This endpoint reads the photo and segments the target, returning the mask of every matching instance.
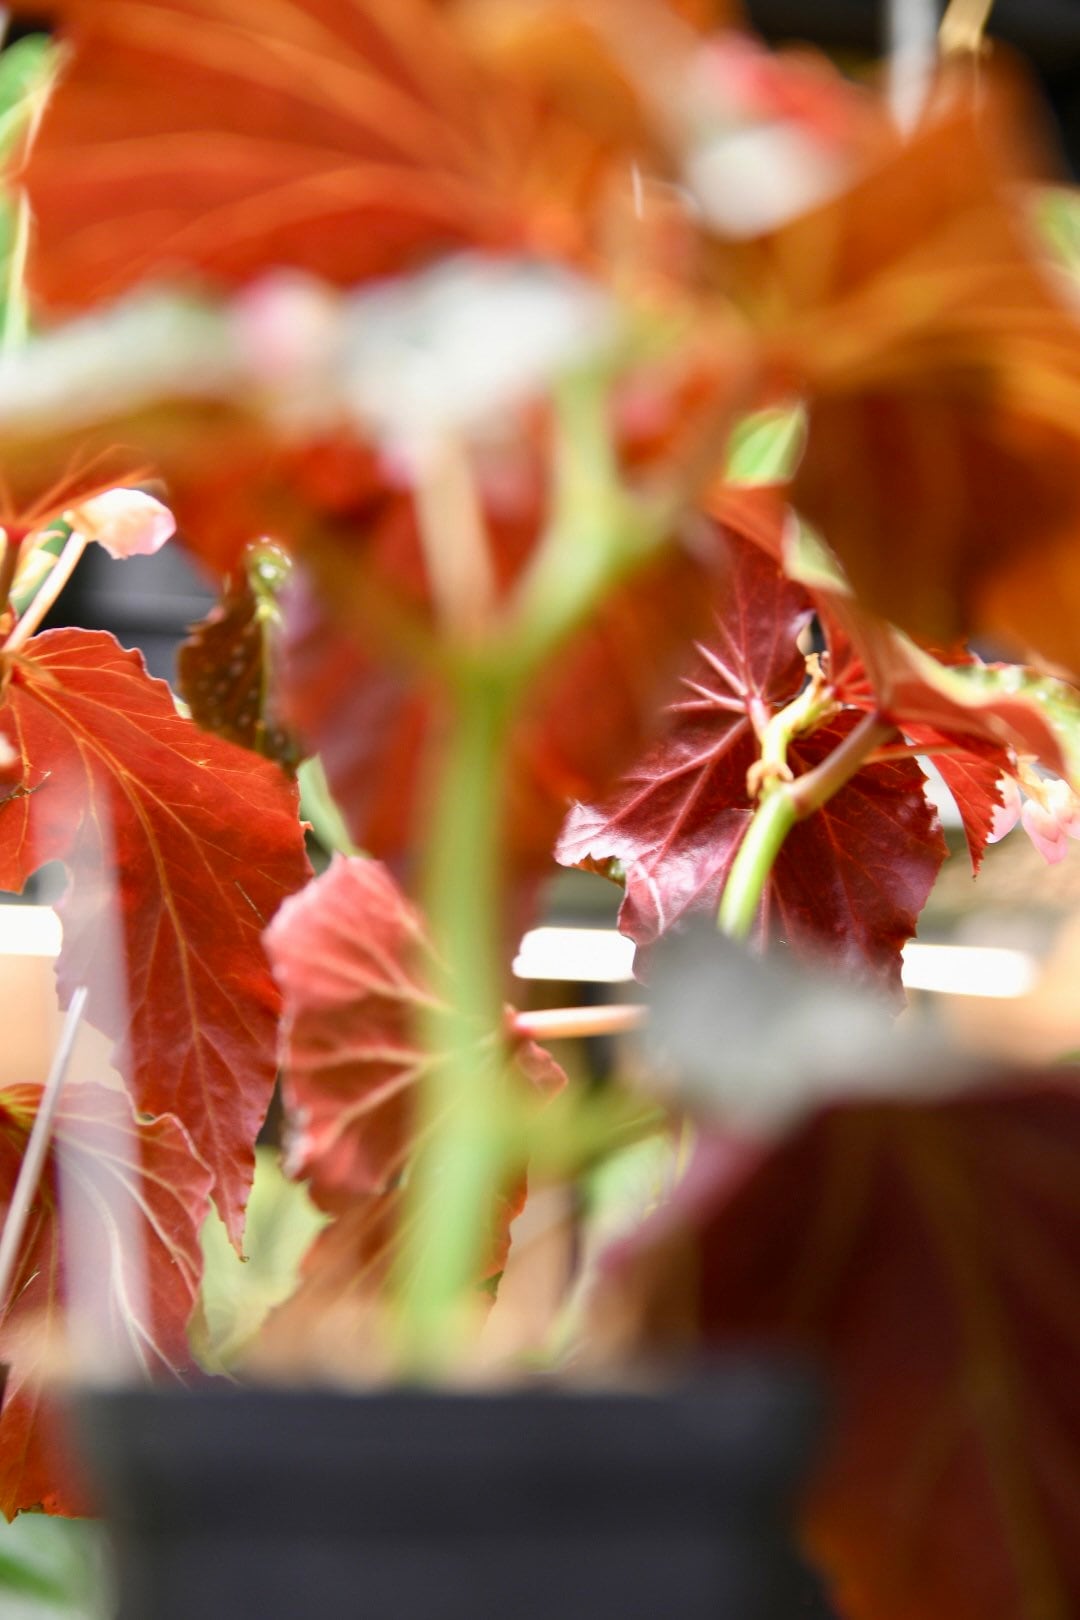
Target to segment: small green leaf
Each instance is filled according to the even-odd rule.
[[[1034,214],[1036,228],[1045,245],[1059,265],[1075,276],[1080,276],[1080,192],[1072,188],[1060,187],[1045,187],[1035,195]]]
[[[301,762],[297,774],[300,790],[300,819],[309,823],[316,839],[329,854],[336,853],[355,856],[364,854],[351,840],[342,813],[332,795],[321,760],[318,756],[313,756]]]
[[[0,161],[5,160],[25,129],[33,110],[35,99],[45,91],[55,67],[58,54],[47,35],[30,35],[21,39],[0,54]]]
[[[104,1561],[104,1536],[100,1526],[89,1521],[51,1517],[35,1513],[22,1513],[11,1523],[0,1521],[0,1610],[5,1620],[103,1620],[109,1608]]]
[[[327,1219],[314,1205],[305,1187],[284,1177],[275,1151],[261,1147],[256,1154],[256,1172],[248,1205],[245,1235],[246,1261],[239,1261],[220,1220],[211,1215],[204,1224],[202,1234],[205,1268],[200,1307],[192,1327],[193,1348],[208,1370],[223,1372],[236,1362],[258,1331],[267,1313],[291,1294],[296,1286],[301,1260]]]
[[[40,533],[32,550],[24,560],[20,559],[18,576],[11,595],[11,604],[20,618],[28,610],[39,590],[43,587],[73,531],[71,524],[58,518]]]
[[[805,435],[805,413],[801,405],[767,409],[746,417],[734,427],[729,447],[726,474],[728,482],[751,485],[784,482],[793,475],[802,451]]]
[[[9,1554],[0,1549],[0,1593],[9,1593],[34,1598],[50,1604],[66,1603],[67,1595],[63,1583],[58,1579],[39,1569],[16,1554]]]

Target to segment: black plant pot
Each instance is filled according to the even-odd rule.
[[[791,1508],[818,1428],[812,1385],[792,1368],[758,1363],[736,1365],[672,1393],[388,1393],[364,1396],[209,1387],[192,1392],[112,1391],[87,1396],[83,1411],[87,1454],[115,1540],[123,1620],[549,1620],[826,1620],[829,1611],[792,1545]]]

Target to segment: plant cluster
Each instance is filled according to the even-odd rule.
[[[813,1351],[831,1382],[833,1421],[804,1533],[852,1620],[1068,1618],[1080,1605],[1077,1553],[1080,1096],[1073,1071],[989,1073],[891,1042],[878,1007],[902,1005],[901,957],[947,852],[920,761],[932,759],[958,804],[973,869],[1012,815],[1056,857],[1080,813],[1080,343],[1070,197],[1048,185],[1036,100],[1019,69],[958,26],[903,128],[882,92],[800,52],[769,53],[721,0],[54,0],[56,44],[22,43],[0,57],[7,192],[0,402],[0,887],[18,892],[47,861],[67,867],[58,989],[111,1037],[122,1085],[66,1089],[0,1324],[8,1384],[0,1422],[0,1507],[78,1512],[84,1502],[41,1376],[74,1279],[59,1212],[69,1203],[100,1292],[106,1345],[145,1373],[186,1374],[210,1200],[240,1253],[257,1138],[280,1067],[289,1170],[327,1217],[267,1338],[296,1352],[329,1324],[356,1364],[428,1379],[461,1372],[498,1287],[529,1177],[566,1178],[638,1137],[690,1136],[691,1164],[659,1209],[605,1264],[585,1319],[629,1356],[696,1354],[753,1340]],[[737,970],[684,928],[697,916],[766,959],[757,1016],[791,1038],[738,1042],[732,1000],[696,1083],[587,1092],[537,1043],[540,1021],[508,1006],[510,961],[556,861],[611,876],[665,1035],[674,944],[689,1027]],[[40,626],[89,542],[126,554],[162,543],[171,518],[223,593],[180,655],[181,704],[107,633]],[[294,773],[316,755],[354,848],[311,877]],[[0,1184],[9,1206],[42,1095],[31,1083],[0,1094]],[[831,986],[767,966],[775,955],[833,974]]]

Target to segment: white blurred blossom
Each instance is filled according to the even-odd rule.
[[[115,559],[121,560],[136,555],[151,555],[157,552],[175,532],[175,521],[169,509],[151,495],[138,489],[114,488],[84,501],[64,515],[72,528],[90,540],[96,541]]]

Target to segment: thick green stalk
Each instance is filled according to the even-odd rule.
[[[717,924],[721,932],[733,939],[745,939],[750,931],[775,861],[792,827],[822,807],[852,778],[878,748],[896,738],[896,728],[873,713],[866,715],[835,750],[811,770],[789,782],[773,781],[764,791],[732,865],[720,902]]]
[[[578,374],[564,379],[557,395],[556,430],[556,490],[552,520],[531,566],[522,578],[500,653],[507,668],[517,669],[523,678],[546,660],[591,613],[615,584],[657,551],[671,531],[659,518],[657,508],[632,495],[624,485],[615,451],[610,416],[610,380],[599,374]]]
[[[6,205],[11,209],[11,243],[4,275],[4,284],[0,301],[0,354],[6,354],[23,343],[29,333],[29,309],[25,286],[26,262],[29,244],[30,221],[29,206],[24,194],[20,193]]]
[[[410,1177],[399,1279],[398,1347],[404,1371],[421,1377],[437,1375],[453,1363],[469,1324],[467,1304],[479,1274],[494,1193],[503,1177],[509,1132],[504,1082],[501,874],[506,740],[513,707],[513,692],[488,669],[466,671],[457,684],[455,712],[431,812],[425,907],[438,959],[437,1002],[426,1016],[423,1036],[433,1059],[421,1090],[419,1136],[422,1145]]]
[[[797,819],[795,807],[789,787],[784,784],[776,784],[767,790],[753,816],[737,852],[722,894],[718,915],[718,928],[728,937],[741,940],[749,935],[769,876],[784,841]]]

